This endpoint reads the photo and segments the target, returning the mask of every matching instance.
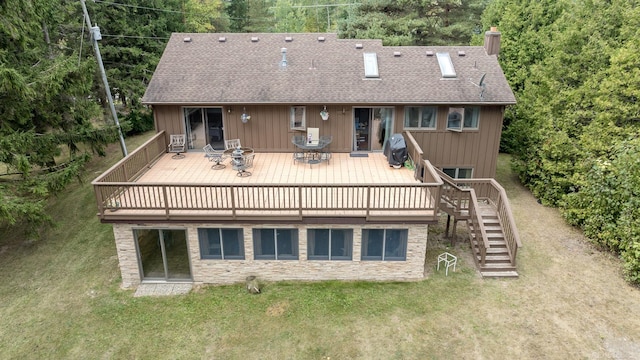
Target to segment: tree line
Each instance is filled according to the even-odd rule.
[[[108,109],[109,105],[83,16],[80,0],[0,0],[0,166],[0,225],[7,226],[25,223],[35,230],[49,221],[46,211],[46,201],[80,176],[85,164],[94,154],[103,155],[107,144],[117,141],[117,131]],[[151,129],[153,124],[150,112],[139,103],[171,32],[339,32],[345,36],[381,37],[388,43],[417,44],[444,39],[458,43],[468,43],[473,31],[479,27],[482,0],[425,2],[414,0],[389,1],[369,0],[303,0],[295,2],[291,0],[96,0],[85,1],[92,23],[99,26],[102,37],[99,45],[111,92],[114,97],[122,127],[127,134]]]
[[[484,30],[496,25],[502,33],[502,47],[499,60],[519,102],[507,110],[501,149],[513,154],[514,166],[521,180],[543,204],[559,207],[569,223],[581,227],[589,238],[604,248],[619,253],[625,264],[625,274],[631,282],[640,283],[640,210],[638,192],[640,188],[639,104],[640,88],[640,16],[636,0],[444,0],[434,1],[412,0],[126,0],[86,1],[92,21],[100,26],[103,37],[100,43],[103,60],[124,130],[128,133],[145,131],[153,127],[150,114],[140,101],[171,32],[337,32],[342,38],[379,38],[387,45],[461,45],[481,43]],[[106,144],[117,142],[117,133],[109,114],[106,97],[78,0],[0,0],[0,164],[0,225],[28,223],[34,226],[47,222],[46,200],[79,176],[90,156],[104,154]]]
[[[568,222],[581,228],[594,244],[619,254],[624,263],[624,271],[629,281],[640,285],[640,9],[636,0],[543,0],[535,1],[513,0],[493,0],[483,14],[484,25],[497,25],[502,34],[502,47],[499,60],[517,98],[518,104],[507,111],[501,149],[514,155],[513,165],[521,180],[543,204],[558,207]]]

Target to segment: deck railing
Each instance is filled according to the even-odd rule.
[[[471,234],[476,239],[479,252],[479,259],[476,259],[481,266],[485,266],[487,250],[490,246],[485,228],[483,223],[477,206],[479,197],[473,188],[464,188],[460,187],[456,180],[451,178],[441,171],[436,170],[444,183],[442,187],[442,198],[441,196],[442,205],[449,207],[457,218],[464,218],[471,222]]]
[[[114,165],[99,177],[94,180],[94,183],[107,182],[127,182],[135,179],[148,169],[150,165],[161,157],[167,150],[167,145],[164,130],[154,136],[134,151]]]
[[[478,199],[485,200],[489,202],[496,207],[497,212],[502,228],[503,233],[510,255],[512,264],[515,266],[516,262],[517,249],[522,246],[516,226],[512,211],[510,207],[506,192],[502,186],[495,179],[459,179],[455,181],[457,185],[467,187],[473,189]]]
[[[102,219],[120,219],[131,218],[196,220],[200,217],[225,219],[254,218],[300,218],[306,216],[327,217],[356,216],[371,219],[394,218],[433,221],[437,218],[441,181],[429,161],[422,161],[422,166],[426,169],[422,184],[277,184],[256,183],[243,185],[237,184],[140,183],[134,181],[159,158],[167,152],[164,131],[156,135],[131,154],[117,163],[93,182],[99,214]]]
[[[117,217],[116,210],[121,214],[129,209],[127,216],[143,218],[183,219],[215,216],[220,219],[263,218],[342,217],[352,216],[370,219],[394,218],[418,220],[421,216],[424,221],[435,221],[437,214],[439,184],[365,184],[361,185],[343,184],[154,184],[123,182],[100,182],[94,184],[101,217]]]
[[[424,161],[424,154],[421,148],[413,136],[409,131],[405,131],[405,142],[407,147],[407,151],[409,156],[413,162],[415,167],[414,172],[414,178],[419,180],[423,182],[429,182],[424,179],[425,174]],[[437,175],[434,179],[438,179]]]

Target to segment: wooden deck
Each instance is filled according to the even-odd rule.
[[[163,150],[162,137],[158,135],[93,181],[100,218],[103,222],[161,221],[188,222],[199,221],[270,221],[403,222],[428,223],[436,221],[440,183],[424,183],[415,179],[413,171],[403,167],[398,169],[391,167],[382,153],[370,153],[365,157],[353,157],[348,153],[334,153],[330,161],[313,164],[294,162],[292,153],[256,153],[250,177],[239,177],[227,158],[225,169],[214,170],[203,152],[189,152],[177,160]]]
[[[330,161],[316,164],[307,164],[293,161],[292,153],[256,153],[253,168],[249,169],[253,175],[246,177],[238,177],[236,171],[231,168],[230,159],[225,160],[226,168],[219,170],[211,170],[212,163],[207,160],[202,152],[188,152],[183,159],[172,159],[171,154],[165,154],[144,174],[135,181],[141,183],[181,183],[204,184],[218,183],[233,184],[349,184],[414,184],[419,182],[413,178],[413,171],[404,167],[397,169],[389,166],[385,156],[381,153],[370,153],[368,157],[352,157],[347,153],[334,153]]]

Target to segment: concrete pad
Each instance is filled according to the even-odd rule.
[[[193,287],[191,283],[147,283],[143,284],[140,284],[134,294],[134,297],[149,296],[164,296],[181,295],[189,293]]]

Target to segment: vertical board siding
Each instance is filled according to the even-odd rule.
[[[449,167],[472,167],[474,171],[473,178],[492,178],[495,174],[502,124],[502,106],[488,106],[481,109],[478,130],[455,132],[446,130],[448,107],[442,106],[438,107],[437,125],[436,130],[410,130],[412,134],[424,152],[424,157],[438,168]],[[403,123],[403,109],[396,112],[396,123]]]
[[[479,130],[456,132],[446,130],[448,106],[439,106],[438,110],[436,130],[410,130],[424,152],[425,158],[438,168],[447,167],[470,167],[474,169],[473,177],[478,178],[491,178],[495,175],[503,118],[503,106],[488,106],[482,107],[479,120]],[[280,105],[235,105],[223,107],[224,135],[226,139],[239,138],[244,146],[252,147],[258,152],[291,152],[295,149],[290,139],[295,135],[305,135],[306,132],[289,129],[289,117],[290,105]],[[351,152],[353,138],[353,107],[362,105],[349,104],[339,105],[326,105],[330,116],[327,121],[323,121],[319,115],[324,105],[306,105],[306,119],[307,127],[318,127],[321,135],[333,135],[333,140],[330,146],[330,152]],[[154,105],[154,111],[157,131],[165,130],[168,138],[170,134],[184,133],[181,105]],[[404,124],[404,106],[394,106],[394,133],[402,133]],[[252,118],[244,125],[240,119],[243,109]],[[226,112],[229,107],[231,112]]]

